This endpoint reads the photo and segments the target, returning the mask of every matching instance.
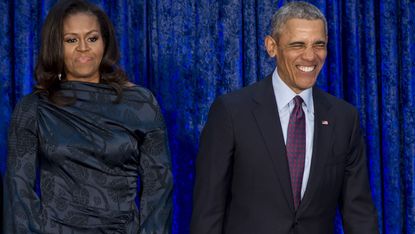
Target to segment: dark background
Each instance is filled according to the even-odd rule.
[[[140,0],[99,1],[94,1],[107,12],[115,26],[122,56],[121,65],[127,72],[131,80],[150,89],[155,93],[162,108],[168,126],[175,181],[173,234],[184,234],[189,232],[194,174],[194,161],[196,156],[199,136],[206,119],[210,105],[216,96],[241,88],[263,78],[273,71],[275,62],[266,55],[262,40],[269,31],[269,22],[273,13],[286,1],[278,0]],[[337,96],[345,99],[358,108],[366,140],[372,193],[379,216],[379,223],[382,233],[415,234],[415,25],[415,4],[413,0],[309,0],[325,13],[329,28],[328,56],[325,67],[317,82],[320,87]],[[48,11],[56,0],[0,0],[0,168],[4,174],[7,151],[7,130],[12,110],[22,96],[30,93],[34,84],[33,73],[39,46],[39,39],[42,23]],[[338,219],[337,232],[342,234],[341,225]]]

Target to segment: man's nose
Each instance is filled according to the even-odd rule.
[[[313,48],[312,47],[309,47],[305,48],[305,49],[302,56],[304,60],[310,61],[314,60],[314,59],[316,55],[316,54]]]

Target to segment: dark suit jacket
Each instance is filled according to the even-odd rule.
[[[282,131],[270,76],[263,80],[233,93],[219,97],[212,106],[206,124],[202,133],[196,167],[196,178],[194,194],[194,202],[191,229],[191,234],[281,234],[291,233],[300,234],[318,234],[333,233],[336,207],[339,207],[342,214],[345,234],[367,234],[378,233],[376,212],[371,198],[364,144],[360,129],[357,110],[349,104],[313,87],[313,95],[315,116],[313,149],[310,176],[305,194],[297,211],[294,210],[288,163]],[[326,121],[327,125],[321,122]]]

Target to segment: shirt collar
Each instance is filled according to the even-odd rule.
[[[273,73],[272,78],[272,83],[278,107],[278,111],[279,111],[288,105],[296,95],[300,95],[303,100],[306,106],[307,111],[313,113],[314,113],[314,110],[312,94],[312,88],[308,88],[308,89],[302,91],[301,93],[297,94],[292,90],[288,86],[285,82],[282,81],[277,71],[277,67],[276,67]]]

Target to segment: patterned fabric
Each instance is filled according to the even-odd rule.
[[[172,167],[175,178],[173,233],[178,234],[189,233],[194,175],[194,165],[201,130],[206,121],[209,108],[216,96],[238,89],[264,78],[275,69],[275,61],[267,56],[263,41],[269,30],[269,22],[274,12],[283,4],[293,0],[229,0],[223,1],[201,0],[174,1],[168,0],[90,0],[101,6],[108,14],[114,24],[121,51],[121,64],[133,82],[147,87],[155,94],[164,114],[168,130],[172,155]],[[343,98],[358,108],[366,146],[372,194],[378,212],[380,229],[385,233],[415,233],[415,158],[415,44],[415,0],[305,0],[316,5],[326,15],[328,23],[328,55],[325,66],[317,81],[318,86],[336,96]],[[57,0],[1,0],[0,5],[0,86],[0,167],[3,174],[6,167],[7,145],[7,132],[13,108],[22,97],[31,92],[41,27],[47,13]],[[336,233],[342,233],[342,223],[338,218]]]
[[[293,98],[295,105],[290,115],[287,133],[287,140],[286,147],[290,173],[291,179],[291,186],[293,195],[294,205],[295,209],[297,209],[300,203],[301,199],[301,191],[304,168],[305,158],[306,144],[305,121],[305,116],[304,112],[302,108],[303,99],[298,95]]]
[[[136,86],[125,89],[121,103],[113,104],[116,97],[115,92],[109,85],[77,82],[64,82],[61,91],[64,96],[73,97],[75,101],[72,105],[62,107],[51,103],[43,94],[31,94],[23,98],[14,111],[11,122],[9,137],[9,150],[7,170],[5,180],[5,207],[6,213],[4,227],[5,234],[50,233],[54,234],[79,233],[119,233],[164,234],[171,233],[172,201],[172,178],[169,151],[165,126],[160,110],[152,94],[147,90]],[[40,197],[34,191],[37,168],[40,172]],[[138,177],[140,177],[140,209],[135,205]]]

